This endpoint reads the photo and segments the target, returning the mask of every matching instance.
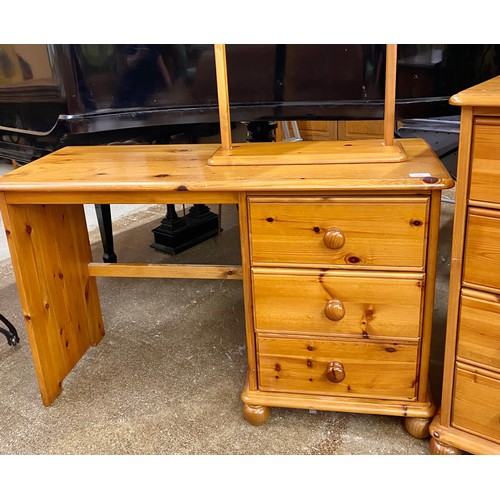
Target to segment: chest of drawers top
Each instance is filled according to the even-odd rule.
[[[462,91],[454,95],[450,99],[450,104],[460,106],[465,106],[498,107],[500,100],[500,75],[487,81]]]

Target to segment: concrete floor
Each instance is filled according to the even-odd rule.
[[[407,433],[400,418],[396,417],[274,408],[266,425],[254,428],[242,418],[240,395],[244,385],[246,368],[242,284],[236,281],[99,278],[98,285],[101,298],[106,335],[98,346],[89,350],[65,381],[62,393],[50,407],[44,407],[40,397],[11,266],[8,258],[0,261],[0,310],[17,328],[22,341],[12,348],[0,336],[0,454],[7,455],[283,455],[428,455],[428,440],[415,439]],[[115,220],[115,249],[120,262],[240,263],[239,238],[236,206],[222,205],[222,234],[176,256],[169,256],[148,247],[153,240],[152,230],[165,214],[165,205],[145,207]],[[451,233],[454,204],[443,202],[431,369],[431,385],[436,401],[440,399]],[[95,260],[101,261],[101,248],[98,230],[93,228],[90,233]],[[454,191],[444,192],[445,198],[453,200]]]

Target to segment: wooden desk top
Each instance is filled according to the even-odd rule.
[[[456,94],[450,98],[449,102],[454,105],[461,106],[499,106],[500,102],[500,75],[491,79],[469,88]]]
[[[402,163],[380,163],[261,166],[209,166],[207,161],[219,145],[128,145],[106,146],[78,146],[66,147],[0,177],[0,192],[5,192],[7,196],[17,194],[15,203],[21,203],[20,194],[26,203],[44,200],[39,196],[43,193],[49,203],[61,199],[63,193],[75,202],[87,193],[92,194],[120,192],[124,195],[128,193],[168,192],[221,193],[291,191],[331,191],[350,190],[354,191],[371,190],[430,190],[451,188],[454,182],[435,154],[422,139],[405,139],[400,141],[409,159]],[[52,192],[55,199],[49,199]]]

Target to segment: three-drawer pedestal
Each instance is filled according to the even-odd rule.
[[[258,387],[254,390],[247,388],[243,395],[245,416],[251,423],[260,424],[268,418],[270,406],[361,412],[405,416],[407,431],[418,437],[427,437],[429,423],[436,410],[428,391],[427,382],[439,212],[440,192],[413,194],[402,191],[393,195],[384,193],[340,194],[317,196],[249,196],[247,200],[256,369]]]

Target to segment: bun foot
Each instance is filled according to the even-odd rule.
[[[255,426],[263,424],[267,421],[270,415],[270,408],[263,406],[252,406],[245,403],[243,407],[243,415],[246,421]]]
[[[459,449],[441,442],[434,438],[431,438],[429,445],[429,450],[432,455],[461,455],[463,452]]]
[[[424,439],[430,437],[429,428],[432,418],[406,417],[404,423],[405,427],[409,434],[416,438],[420,439]]]

